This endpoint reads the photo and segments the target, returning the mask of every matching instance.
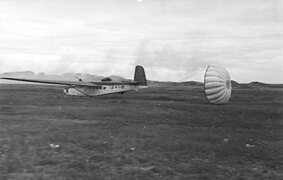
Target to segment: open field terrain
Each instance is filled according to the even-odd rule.
[[[144,90],[140,93],[131,92],[124,95],[111,95],[92,98],[82,98],[65,96],[60,87],[56,87],[37,85],[9,85],[1,84],[0,89],[0,179],[46,179],[50,180],[85,179],[139,179],[143,180],[152,179],[168,180],[187,179],[283,179],[283,88],[263,88],[259,87],[249,88],[236,87],[233,91],[229,104],[217,106],[211,105],[206,101],[202,87],[198,85],[193,86],[185,85],[174,87],[155,87]]]

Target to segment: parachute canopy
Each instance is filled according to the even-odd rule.
[[[205,92],[207,98],[210,103],[215,104],[224,104],[228,102],[230,98],[231,94],[231,82],[229,74],[225,68],[218,66],[213,66],[209,65],[206,70],[204,78]]]

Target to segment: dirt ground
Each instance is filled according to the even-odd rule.
[[[115,179],[128,180],[139,179],[144,180],[153,179],[163,180],[196,179],[230,179],[234,180],[249,179],[283,179],[283,89],[277,88],[234,88],[230,102],[226,105],[210,105],[206,100],[201,86],[154,87],[143,90],[139,93],[132,92],[121,95],[112,95],[89,98],[70,97],[63,94],[62,88],[38,85],[6,85],[0,84],[0,179],[68,180],[75,179]]]

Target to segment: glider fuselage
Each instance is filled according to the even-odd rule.
[[[139,89],[143,89],[148,87],[146,86],[140,85],[136,85],[124,84],[120,83],[122,84],[106,84],[99,86],[94,87],[90,86],[84,86],[68,87],[64,89],[64,93],[68,95],[77,96],[96,96],[108,94],[119,93],[123,94],[124,93],[127,91],[138,91]]]

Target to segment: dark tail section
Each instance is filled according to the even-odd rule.
[[[138,85],[142,85],[147,86],[147,82],[145,72],[143,67],[141,66],[136,66],[135,70],[134,81],[138,82]]]

